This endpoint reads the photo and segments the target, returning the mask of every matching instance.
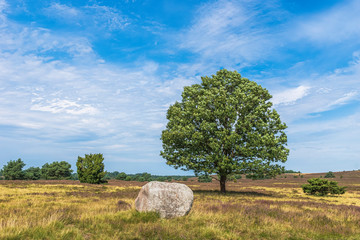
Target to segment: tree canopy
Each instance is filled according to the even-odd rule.
[[[100,154],[85,154],[84,158],[79,156],[76,164],[77,166],[77,171],[80,182],[84,183],[99,184],[105,182],[104,177],[106,173],[104,171],[104,165],[103,161],[104,161],[103,155],[99,153]]]
[[[71,164],[67,163],[69,162],[63,161],[59,162],[55,161],[55,162],[48,164],[50,163],[46,163],[42,166],[41,170],[41,174],[42,178],[47,179],[70,179],[73,170],[71,170]]]
[[[4,176],[6,180],[19,180],[24,179],[24,171],[22,170],[25,165],[25,164],[20,158],[17,160],[10,160],[3,168],[3,176]]]
[[[162,133],[163,151],[159,154],[167,160],[167,164],[185,170],[193,170],[197,173],[212,174],[217,174],[222,193],[226,191],[225,186],[228,174],[249,174],[275,177],[285,169],[278,163],[284,163],[287,159],[289,151],[286,147],[287,139],[285,132],[286,124],[281,122],[279,114],[272,107],[271,96],[267,90],[254,82],[242,77],[239,73],[224,69],[209,77],[201,77],[202,83],[185,87],[182,96],[182,101],[171,105],[167,112],[168,122],[166,128]]]

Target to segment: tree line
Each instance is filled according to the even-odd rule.
[[[166,176],[152,175],[148,172],[133,174],[127,174],[124,172],[117,172],[119,171],[110,172],[104,171],[104,159],[102,154],[85,154],[85,157],[78,157],[77,166],[77,172],[74,173],[71,168],[71,164],[65,161],[46,163],[41,167],[30,167],[24,170],[25,164],[21,158],[14,160],[10,160],[3,168],[0,172],[0,176],[6,180],[37,180],[41,179],[48,180],[79,180],[84,183],[91,183],[95,184],[104,183],[111,179],[130,181],[138,181],[142,182],[149,181],[167,181],[171,182],[172,180],[181,181],[187,181],[189,177],[194,177],[192,176]]]

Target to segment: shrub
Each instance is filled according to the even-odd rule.
[[[98,184],[106,182],[104,179],[105,174],[104,169],[104,165],[103,161],[104,161],[103,155],[99,153],[100,154],[85,154],[85,157],[83,158],[79,156],[76,164],[77,166],[77,171],[80,182],[85,183]]]
[[[335,178],[335,176],[333,172],[329,171],[324,177],[325,178]]]
[[[237,179],[241,179],[242,177],[242,175],[238,174],[236,174],[235,177]]]
[[[166,180],[166,177],[162,176],[160,177],[159,178],[158,176],[157,181],[161,181],[162,182]]]
[[[324,196],[330,193],[331,194],[344,194],[346,190],[344,189],[347,187],[342,187],[338,186],[338,183],[334,181],[328,181],[327,179],[313,178],[307,180],[309,184],[305,184],[301,186],[304,192],[305,193],[313,195],[317,195]]]
[[[36,180],[40,179],[41,175],[41,169],[38,167],[31,167],[27,169],[24,172],[24,179],[29,180]]]
[[[3,176],[4,176],[6,180],[19,180],[24,179],[24,172],[22,169],[25,165],[25,163],[20,158],[17,160],[10,160],[3,168]]]
[[[188,181],[188,177],[182,177],[182,179],[180,180],[184,181]]]
[[[204,174],[205,175],[199,175],[198,178],[198,182],[212,182],[212,178],[208,175]]]
[[[114,177],[119,180],[125,180],[127,177],[126,173],[122,172],[116,175],[118,176]]]
[[[247,174],[246,177],[247,179],[258,180],[271,179],[271,176],[266,175],[262,174]]]
[[[125,181],[132,181],[132,177],[130,176],[126,176]]]
[[[42,166],[41,173],[41,177],[45,179],[70,179],[72,174],[73,170],[71,170],[71,165],[65,161],[57,162],[56,160],[55,162],[48,164],[50,163],[46,163]]]

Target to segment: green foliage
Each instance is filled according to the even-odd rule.
[[[76,164],[77,166],[77,171],[80,182],[85,183],[98,184],[106,182],[104,179],[105,174],[104,169],[104,165],[103,161],[104,161],[103,155],[99,153],[100,154],[85,154],[85,157],[83,158],[79,156]]]
[[[235,179],[241,179],[243,177],[239,174],[236,174],[234,175]]]
[[[111,172],[107,172],[106,170],[105,177],[103,178],[108,179],[116,179],[116,178],[119,173],[118,171]]]
[[[168,122],[166,128],[162,133],[163,151],[159,154],[167,160],[167,164],[185,170],[193,170],[197,173],[218,174],[220,181],[221,192],[225,192],[225,184],[228,175],[254,173],[260,175],[275,176],[283,172],[283,167],[275,162],[286,162],[289,151],[286,147],[287,139],[285,132],[286,125],[281,122],[279,115],[272,107],[271,96],[268,91],[256,83],[245,78],[235,71],[233,72],[224,69],[209,77],[202,77],[202,83],[189,86],[184,88],[181,102],[177,102],[168,109],[167,116]]]
[[[120,173],[116,176],[116,179],[121,180],[125,180],[127,177],[126,173],[122,172]]]
[[[271,179],[271,176],[262,174],[258,174],[254,173],[255,174],[247,174],[246,177],[247,179],[258,180]],[[285,177],[286,179],[286,176]]]
[[[127,176],[125,179],[125,181],[132,181],[132,177],[131,176]]]
[[[346,187],[342,187],[338,186],[338,183],[334,181],[328,181],[327,179],[313,178],[312,179],[308,179],[308,184],[301,185],[304,192],[313,195],[317,195],[324,196],[330,193],[331,194],[344,194],[346,190],[345,191]]]
[[[79,180],[78,175],[76,172],[74,173],[72,173],[70,179],[73,180]]]
[[[300,171],[289,170],[285,170],[284,173],[300,173]]]
[[[159,177],[155,180],[163,182],[166,181],[166,177],[165,176],[161,176]]]
[[[71,170],[71,166],[68,162],[64,161],[59,162],[55,161],[55,162],[48,164],[50,163],[46,163],[42,166],[41,171],[41,178],[46,179],[54,180],[55,179],[70,179],[72,174],[73,170]]]
[[[202,174],[204,175],[199,175],[198,178],[198,182],[212,182],[212,178],[208,175],[206,174]]]
[[[3,175],[6,180],[19,180],[24,179],[24,171],[22,170],[25,165],[25,164],[20,158],[17,160],[10,160],[3,168]]]
[[[188,177],[185,176],[180,179],[183,181],[188,181]]]
[[[335,178],[336,177],[332,171],[330,171],[323,177],[326,178]]]
[[[31,167],[27,169],[24,172],[24,179],[29,180],[37,180],[41,178],[41,169],[38,167]]]

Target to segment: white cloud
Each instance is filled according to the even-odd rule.
[[[153,123],[150,125],[150,129],[157,129],[155,130],[161,129],[165,127],[165,124],[163,123]]]
[[[64,4],[54,3],[52,3],[51,6],[45,9],[46,12],[53,17],[56,17],[66,19],[73,19],[77,17],[81,14],[79,10],[73,7],[68,6]]]
[[[44,102],[39,102],[40,98],[38,98],[31,102],[34,102],[30,108],[30,110],[37,111],[41,111],[53,113],[64,113],[76,115],[88,114],[93,115],[98,113],[98,110],[90,105],[89,104],[85,104],[81,105],[73,101],[57,99],[51,100],[52,101],[47,100]]]
[[[356,91],[352,91],[345,94],[344,95],[344,96],[337,99],[329,104],[326,108],[327,109],[331,109],[337,106],[343,105],[354,99],[357,95],[358,97],[358,92]]]
[[[83,28],[95,30],[98,29],[111,31],[124,29],[130,22],[129,18],[124,15],[117,9],[106,6],[98,5],[90,5],[78,7],[73,7],[65,4],[53,3],[49,7],[44,9],[44,12],[47,16],[57,20],[64,24],[64,23],[73,25],[75,24]]]
[[[181,40],[179,45],[181,49],[189,50],[200,55],[200,58],[207,62],[202,63],[207,66],[220,64],[232,66],[266,58],[273,47],[280,44],[281,40],[275,39],[277,34],[274,30],[271,31],[266,24],[278,21],[285,13],[277,9],[273,1],[269,1],[265,3],[262,1],[230,1],[222,0],[204,4],[197,12],[196,17],[192,25],[176,38]]]
[[[275,105],[286,104],[284,105],[293,104],[298,100],[301,99],[306,96],[309,92],[310,88],[309,86],[298,86],[300,87],[290,89],[277,93],[275,93],[271,101]]]
[[[300,19],[298,25],[292,29],[296,30],[291,34],[297,38],[310,40],[318,42],[322,44],[327,43],[340,43],[345,40],[357,38],[357,40],[360,36],[360,25],[358,24],[360,21],[360,2],[357,0],[352,0],[350,1],[343,1],[336,5],[332,8],[322,13],[311,16],[307,16]]]

